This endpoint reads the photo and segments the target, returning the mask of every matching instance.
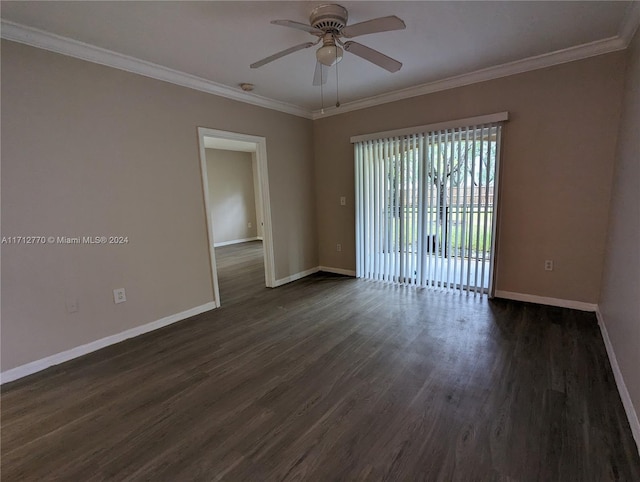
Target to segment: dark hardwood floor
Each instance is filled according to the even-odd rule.
[[[244,300],[265,290],[265,275],[263,246],[261,241],[254,241],[219,248],[215,249],[221,303],[224,307],[238,303],[243,303]]]
[[[266,289],[259,242],[216,249],[220,272],[222,308],[105,349],[2,387],[2,480],[142,480],[165,481],[214,480],[284,480],[573,481],[640,480],[640,461],[593,314],[457,294],[399,287],[321,273],[275,289]]]

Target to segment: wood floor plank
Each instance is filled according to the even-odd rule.
[[[3,386],[1,396],[1,480],[332,480],[525,481],[640,480],[640,460],[624,413],[594,314],[502,300],[489,301],[479,296],[402,287],[322,273],[273,289],[265,289],[262,243],[253,242],[216,249],[222,307]]]

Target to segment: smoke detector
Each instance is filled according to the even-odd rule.
[[[250,83],[240,83],[239,85],[243,91],[250,92],[254,90],[254,85]]]

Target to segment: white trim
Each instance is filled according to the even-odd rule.
[[[263,241],[266,287],[275,287],[275,259],[270,196],[266,141],[266,138],[260,138],[257,147],[255,154],[256,158],[258,177],[259,178],[258,187],[259,192],[256,194],[262,199],[262,213]]]
[[[496,298],[500,298],[518,301],[529,302],[544,305],[580,310],[582,311],[595,312],[597,308],[597,304],[578,301],[561,299],[527,294],[500,290],[496,290],[495,295]]]
[[[480,125],[485,124],[500,122],[508,120],[508,112],[503,112],[467,118],[441,122],[424,125],[361,135],[351,137],[349,142],[353,143],[386,138],[407,136],[415,134],[423,133],[441,130]]]
[[[219,307],[220,301],[217,273],[217,267],[215,259],[214,230],[209,201],[206,155],[204,143],[204,137],[212,137],[253,143],[257,146],[255,152],[259,182],[259,195],[262,199],[263,217],[263,241],[266,287],[276,287],[275,268],[270,202],[267,160],[266,138],[262,137],[201,127],[198,127],[198,140],[199,144],[203,194],[210,260],[214,298]]]
[[[273,287],[278,287],[283,285],[303,278],[318,272],[320,267],[314,267],[292,275],[276,280]]]
[[[257,237],[253,237],[251,238],[245,238],[227,241],[222,242],[214,243],[214,247],[220,247],[247,242],[260,240],[261,238]]]
[[[330,273],[338,274],[348,276],[354,277],[357,275],[356,274],[355,270],[350,270],[339,268],[330,267],[324,266],[319,266],[319,271]]]
[[[634,407],[619,366],[617,360],[613,346],[609,337],[604,319],[598,306],[596,312],[597,319],[609,360],[614,376],[620,397],[622,401],[639,454],[640,454],[640,423],[637,412]]]
[[[306,118],[311,120],[312,116],[310,111],[295,105],[235,89],[206,79],[182,72],[160,65],[139,59],[96,46],[2,19],[0,25],[0,37],[13,41],[95,63],[137,74],[226,98]]]
[[[217,307],[215,302],[210,302],[203,305],[172,315],[163,318],[119,333],[96,340],[91,342],[20,366],[0,373],[0,384],[10,382],[43,370],[52,366],[62,363],[134,337],[147,333],[211,310]]]
[[[317,119],[345,113],[396,101],[473,84],[557,65],[625,49],[629,42],[618,36],[600,40],[499,65],[464,74],[419,85],[342,104],[339,108],[333,107],[324,108],[324,113],[319,110],[313,111],[312,119]]]
[[[207,242],[210,260],[210,270],[212,285],[213,296],[216,307],[220,307],[220,303],[219,286],[217,272],[217,265],[215,256],[214,241],[213,218],[211,214],[209,192],[207,168],[206,151],[204,139],[205,135],[202,131],[202,128],[198,128],[198,140],[200,159],[201,175],[203,198],[205,213],[205,224],[207,232]]]
[[[624,42],[626,47],[629,45],[636,31],[640,25],[640,2],[636,1],[632,1],[628,6],[619,30],[619,36]]]

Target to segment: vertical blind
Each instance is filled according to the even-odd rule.
[[[489,291],[493,272],[498,172],[501,123],[485,124],[355,142],[356,216],[356,275],[363,278],[428,287],[450,288],[484,293]]]

